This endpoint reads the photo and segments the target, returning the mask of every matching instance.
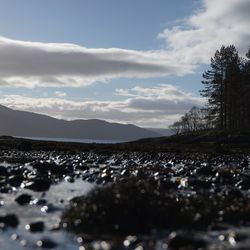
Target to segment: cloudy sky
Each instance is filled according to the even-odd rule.
[[[193,106],[202,106],[204,102],[199,95],[199,90],[202,89],[201,73],[209,67],[210,58],[221,45],[235,44],[242,56],[246,52],[250,44],[250,0],[135,0],[73,0],[45,0],[41,1],[27,0],[2,0],[0,11],[0,103],[14,109],[27,110],[65,119],[82,119],[97,118],[114,122],[131,123],[145,127],[158,127],[165,128]]]

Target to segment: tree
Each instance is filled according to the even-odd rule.
[[[206,88],[200,92],[202,96],[207,99],[207,106],[208,114],[210,118],[214,123],[215,127],[221,130],[233,130],[238,128],[239,126],[236,115],[239,104],[237,100],[239,93],[240,87],[238,83],[239,81],[241,60],[236,49],[234,45],[227,46],[229,47],[222,46],[221,49],[216,51],[214,56],[211,60],[210,69],[203,74],[203,80],[202,82]]]
[[[208,129],[211,124],[207,121],[207,110],[205,109],[201,109],[197,107],[192,107],[190,111],[186,113],[181,117],[179,121],[175,122],[171,125],[168,127],[176,134],[187,133],[201,130]]]
[[[181,121],[178,121],[174,122],[171,126],[170,124],[169,128],[173,133],[178,135],[179,134],[182,132],[182,125]]]
[[[241,119],[241,125],[243,130],[246,130],[250,128],[250,46],[249,49],[247,53],[246,54],[246,60],[244,60],[242,67],[242,73],[241,84],[242,86],[240,95],[241,105],[240,115]]]
[[[204,89],[200,92],[203,97],[207,99],[207,103],[205,108],[201,109],[194,107],[177,122],[172,125],[172,128],[178,131],[178,133],[183,133],[211,128],[223,131],[232,132],[246,130],[250,130],[250,46],[245,59],[239,57],[238,52],[233,44],[226,47],[222,45],[221,49],[216,51],[213,58],[211,60],[210,69],[203,74],[203,79]]]

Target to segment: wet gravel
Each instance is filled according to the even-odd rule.
[[[33,151],[29,152],[2,150],[0,156],[0,249],[80,249],[231,249],[250,249],[250,155],[221,155],[158,153],[127,152],[109,153],[102,153],[86,152],[75,154],[67,154],[56,152]]]

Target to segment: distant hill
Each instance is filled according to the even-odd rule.
[[[111,123],[101,120],[96,119],[86,120],[77,120],[69,121],[53,118],[48,116],[30,112],[14,110],[1,105],[0,106],[0,135],[5,135],[25,137],[69,138],[82,139],[105,140],[127,141],[136,140],[141,138],[158,137],[161,135],[153,131],[128,124]]]

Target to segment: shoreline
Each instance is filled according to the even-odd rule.
[[[8,136],[0,136],[0,150],[12,150],[14,149],[24,151],[34,151],[39,150],[50,151],[73,152],[93,151],[94,152],[131,152],[135,151],[142,152],[163,152],[186,153],[193,153],[224,154],[250,153],[250,135],[209,135],[189,134],[187,135],[178,135],[166,137],[148,138],[135,141],[114,143],[83,142],[40,140]]]

